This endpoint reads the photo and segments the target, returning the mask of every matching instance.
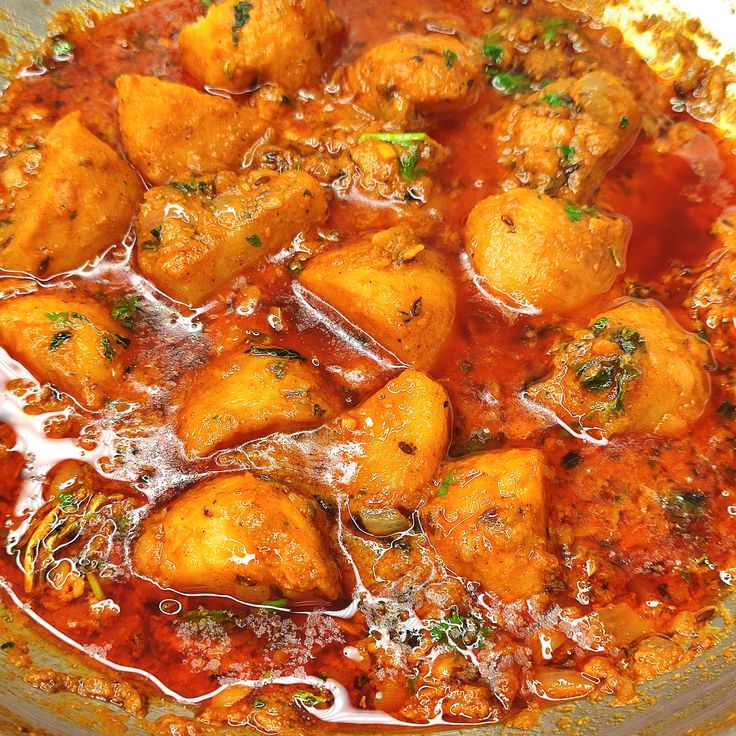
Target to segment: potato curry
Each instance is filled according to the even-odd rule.
[[[712,128],[687,114],[694,100],[723,88],[724,79],[693,55],[682,78],[664,84],[614,31],[544,0],[394,0],[152,0],[122,14],[67,25],[22,66],[0,106],[0,419],[0,505],[7,537],[0,567],[5,592],[104,665],[128,673],[137,685],[197,706],[199,721],[287,734],[389,725],[523,721],[547,704],[584,698],[632,700],[636,685],[692,659],[713,641],[707,623],[733,579],[736,472],[736,181],[732,153]]]

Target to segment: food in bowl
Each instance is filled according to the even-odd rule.
[[[96,659],[119,685],[92,692],[142,715],[148,687],[199,708],[194,720],[288,734],[351,727],[527,722],[545,705],[585,698],[633,699],[636,685],[689,661],[712,642],[708,623],[732,581],[734,425],[734,158],[716,130],[687,116],[687,104],[722,79],[693,56],[689,76],[669,85],[657,79],[618,33],[550,2],[327,2],[154,0],[55,36],[21,70],[4,95],[0,115],[0,345],[2,349],[1,504],[8,536],[0,567],[5,593]],[[37,686],[91,692],[76,681],[34,671],[26,679]]]

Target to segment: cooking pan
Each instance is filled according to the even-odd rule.
[[[438,736],[525,733],[542,736],[562,733],[583,736],[662,736],[736,734],[736,627],[729,625],[736,601],[727,599],[712,625],[719,643],[689,665],[639,688],[639,702],[615,708],[608,703],[581,701],[547,710],[533,728],[521,731],[512,727],[484,726],[436,731]],[[167,714],[191,715],[182,704],[158,696],[152,686],[147,719],[128,717],[119,708],[64,692],[51,694],[35,689],[24,682],[25,642],[31,664],[85,677],[100,674],[102,665],[94,660],[94,653],[76,651],[15,605],[7,595],[0,595],[0,642],[15,641],[17,646],[0,651],[0,736],[23,733],[39,736],[95,736],[119,733],[123,736],[142,736],[157,732],[153,721]],[[665,31],[681,30],[696,38],[701,55],[717,63],[736,65],[736,1],[727,0],[566,0],[565,4],[622,29],[626,37],[657,72],[666,76],[678,59],[668,51]],[[0,0],[0,63],[0,89],[6,84],[13,57],[24,49],[30,49],[46,33],[52,16],[61,9],[111,11],[127,5],[113,0]],[[717,104],[704,103],[691,110],[695,116],[712,120],[727,136],[736,136],[736,93],[732,90]],[[661,17],[664,25],[648,24],[648,32],[635,28],[635,21],[644,15]],[[699,29],[689,22],[685,31],[686,20],[700,20]],[[421,729],[407,727],[402,733],[418,733]]]

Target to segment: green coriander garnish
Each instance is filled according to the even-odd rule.
[[[569,94],[562,92],[564,93],[548,93],[542,96],[539,100],[539,102],[545,103],[553,107],[566,107],[573,108],[577,105]]]
[[[70,331],[59,331],[54,334],[50,342],[48,347],[49,351],[54,351],[73,337],[73,333]]]
[[[499,64],[503,54],[503,48],[499,45],[492,43],[484,43],[482,47],[482,53],[487,56],[493,61],[494,65],[498,65]]]
[[[233,44],[237,47],[240,41],[240,29],[250,21],[250,12],[254,7],[251,3],[245,2],[237,2],[234,7],[234,19],[231,27]]]
[[[439,488],[436,494],[437,497],[442,497],[448,494],[449,488],[455,481],[456,476],[455,471],[449,471],[442,480]]]
[[[55,39],[52,44],[52,52],[55,57],[63,57],[68,55],[77,47],[72,41],[60,36]]]
[[[299,690],[294,693],[294,700],[306,706],[314,706],[318,704],[323,704],[327,702],[327,698],[325,695]]]
[[[490,77],[489,82],[492,87],[503,94],[508,95],[528,91],[532,88],[532,83],[525,75],[516,73],[493,70],[486,70]]]
[[[573,160],[575,153],[575,147],[568,145],[559,145],[558,150],[563,161],[567,162],[571,162]]]
[[[422,132],[368,132],[360,135],[359,142],[363,142],[370,139],[402,145],[407,145],[416,142],[426,140],[426,133]]]
[[[568,203],[565,207],[565,212],[570,222],[577,222],[581,221],[584,215],[594,216],[597,211],[596,205],[579,205],[572,203]]]
[[[128,327],[132,327],[134,318],[139,308],[138,306],[142,297],[136,294],[132,294],[115,302],[111,311],[111,316],[121,322]]]

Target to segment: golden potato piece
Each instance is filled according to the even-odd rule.
[[[434,485],[435,496],[421,511],[423,526],[436,550],[451,569],[467,578],[478,582],[487,590],[496,594],[505,602],[511,602],[542,593],[554,577],[557,561],[547,548],[544,479],[546,472],[544,456],[539,450],[512,450],[473,455],[446,463]]]
[[[299,437],[299,442],[287,445],[268,446],[270,456],[278,459],[277,467],[269,468],[269,472],[297,484],[308,483],[308,491],[322,497],[331,498],[349,497],[352,510],[363,518],[368,507],[375,510],[399,509],[413,511],[423,497],[428,483],[442,459],[449,443],[449,402],[444,389],[425,374],[408,368],[355,408],[341,414],[325,426]]]
[[[293,92],[317,80],[336,49],[342,25],[324,0],[264,0],[255,3],[226,0],[210,7],[205,17],[183,28],[178,39],[184,66],[193,76],[210,86],[241,93],[259,81],[277,83],[288,92]]]
[[[143,191],[139,177],[110,147],[86,129],[80,122],[80,114],[76,111],[57,122],[43,145],[39,171],[29,185],[18,193],[10,223],[0,231],[0,268],[28,273],[40,277],[48,277],[80,266],[123,238],[129,228]]]
[[[569,78],[556,81],[524,99],[503,108],[496,119],[494,129],[500,148],[500,162],[508,166],[515,183],[535,188],[542,192],[586,202],[597,189],[607,172],[623,157],[635,140],[641,128],[642,116],[636,100],[619,79],[606,71],[596,70],[579,79]]]
[[[714,258],[710,258],[707,267],[691,287],[685,305],[690,310],[694,323],[706,332],[709,343],[720,365],[732,365],[736,354],[736,210],[727,210],[713,226],[713,232],[722,242],[724,249]]]
[[[525,188],[518,188],[502,194],[490,196],[477,204],[470,213],[465,228],[466,248],[475,269],[503,301],[526,308],[548,312],[569,313],[611,288],[618,274],[623,271],[631,228],[629,222],[622,218],[604,216],[592,208],[563,202]]]
[[[334,393],[316,370],[297,353],[283,348],[253,346],[246,352],[224,355],[197,371],[178,412],[177,431],[189,456],[202,456],[224,447],[231,446],[274,432],[292,432],[312,428],[331,418],[338,406]]]
[[[164,184],[176,176],[187,172],[194,176],[216,173],[223,170],[239,168],[246,151],[263,132],[266,126],[251,108],[237,105],[230,99],[203,93],[185,85],[160,80],[154,77],[122,74],[116,81],[118,96],[118,119],[124,147],[129,159],[152,184]]]
[[[459,39],[442,34],[405,34],[390,39],[370,49],[348,69],[348,81],[356,96],[357,103],[370,111],[389,119],[405,119],[413,109],[420,114],[431,114],[456,112],[472,104],[477,99],[481,62]]]
[[[72,297],[68,292],[58,291],[54,293],[39,293],[0,301],[0,344],[15,358],[25,365],[39,381],[51,384],[70,395],[86,408],[99,409],[107,397],[114,396],[115,387],[124,367],[121,356],[130,344],[130,333],[97,302]]]
[[[320,599],[333,600],[341,595],[339,572],[323,535],[325,519],[316,503],[272,481],[260,479],[247,472],[217,477],[198,483],[143,521],[143,530],[133,547],[133,563],[138,572],[164,586],[188,593],[213,593],[230,595],[249,602],[259,603],[284,597],[292,601]]]
[[[441,350],[454,321],[456,294],[451,275],[442,258],[419,242],[408,226],[398,226],[378,233],[368,240],[325,252],[309,260],[299,280],[305,287],[338,310],[349,320],[361,328],[407,363],[419,368],[429,368]]]
[[[138,263],[142,272],[170,297],[190,305],[201,305],[220,288],[262,257],[270,255],[289,243],[300,232],[327,218],[328,207],[324,193],[316,180],[302,171],[288,171],[278,175],[268,171],[257,171],[238,178],[233,174],[221,174],[213,181],[176,182],[147,192],[137,220],[138,239],[136,248]]]
[[[551,377],[530,387],[529,397],[575,431],[602,430],[606,436],[623,433],[652,434],[667,436],[680,434],[702,414],[709,400],[710,382],[705,367],[710,358],[706,343],[677,325],[663,308],[655,302],[630,301],[598,316],[587,329],[578,331],[570,342],[555,353],[554,372]]]

